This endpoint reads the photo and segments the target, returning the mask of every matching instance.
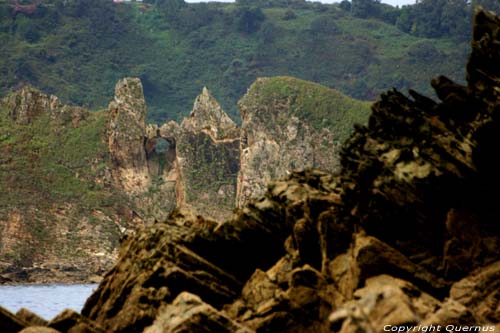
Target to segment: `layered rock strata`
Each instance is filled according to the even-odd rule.
[[[152,225],[124,239],[119,260],[84,306],[81,316],[67,313],[53,319],[52,323],[69,323],[62,331],[77,332],[84,324],[87,332],[167,332],[371,332],[402,331],[496,332],[500,330],[499,304],[500,286],[500,212],[495,193],[500,181],[492,156],[497,150],[500,104],[500,17],[483,11],[476,13],[471,55],[468,65],[468,86],[460,86],[441,76],[432,82],[440,101],[436,102],[413,91],[408,98],[395,90],[384,94],[374,105],[368,126],[358,128],[342,148],[340,172],[333,174],[312,170],[293,173],[286,179],[272,183],[261,198],[245,206],[229,220],[221,224],[209,219],[183,212],[175,212],[165,222]],[[14,333],[26,325],[25,321],[1,310],[4,325]]]
[[[179,327],[180,331],[222,332],[246,331],[263,332],[383,332],[389,329],[438,326],[449,331],[498,331],[500,323],[498,315],[500,232],[497,221],[500,216],[495,191],[500,180],[492,159],[497,149],[500,72],[497,65],[500,58],[499,40],[500,18],[480,11],[475,18],[473,49],[468,66],[468,86],[460,86],[441,76],[432,83],[441,101],[437,102],[411,91],[410,98],[396,91],[387,92],[374,106],[368,127],[359,127],[342,149],[341,171],[336,175],[315,171],[294,173],[286,180],[273,183],[261,199],[244,207],[238,215],[220,225],[204,218],[178,214],[139,233],[125,242],[118,262],[84,306],[83,314],[112,332],[145,331],[153,332],[165,328]]]
[[[368,104],[348,98],[333,90],[316,84],[288,77],[258,78],[238,104],[242,118],[241,142],[240,151],[241,166],[238,174],[236,206],[241,207],[264,194],[268,184],[271,180],[284,178],[293,171],[314,168],[330,172],[338,171],[340,144],[349,136],[354,123],[365,124],[369,113]]]

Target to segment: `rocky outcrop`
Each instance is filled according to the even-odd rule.
[[[200,214],[221,221],[230,217],[234,208],[236,188],[236,177],[239,166],[239,129],[223,110],[205,87],[195,102],[190,117],[185,119],[181,125],[171,121],[159,127],[155,125],[144,126],[144,114],[135,119],[129,119],[123,122],[137,128],[137,135],[132,139],[126,126],[122,126],[123,135],[117,133],[118,127],[109,128],[110,141],[116,142],[115,137],[125,137],[121,144],[110,144],[110,151],[117,160],[130,160],[140,166],[133,167],[132,162],[124,162],[132,166],[121,173],[121,181],[118,185],[125,189],[136,203],[141,216],[147,221],[163,220],[175,209],[187,209],[196,214]],[[139,104],[143,105],[144,101],[141,95]],[[130,151],[137,152],[136,157]],[[141,182],[138,177],[146,181]],[[113,147],[118,147],[115,151]],[[126,175],[136,175],[131,177]]]
[[[49,96],[30,86],[26,86],[15,93],[13,93],[4,98],[1,103],[3,108],[7,109],[9,117],[19,124],[30,124],[34,119],[43,114],[55,112],[60,109],[61,106],[57,97],[52,95]]]
[[[196,98],[190,117],[183,120],[181,127],[182,131],[177,138],[177,150],[180,184],[177,192],[179,196],[177,203],[179,207],[189,208],[196,214],[202,215],[220,221],[230,218],[233,212],[236,193],[236,179],[239,168],[239,153],[240,131],[236,124],[231,120],[205,87],[201,95]]]
[[[126,78],[119,81],[115,88],[115,97],[109,106],[108,141],[108,145],[110,153],[116,165],[116,177],[118,182],[127,192],[134,193],[140,192],[147,188],[150,183],[149,173],[147,166],[146,153],[144,147],[144,141],[146,130],[145,122],[146,108],[142,85],[139,79],[133,78]]]
[[[111,165],[104,139],[106,116],[103,112],[90,112],[80,107],[61,105],[57,97],[46,95],[31,87],[26,87],[2,99],[0,112],[0,186],[3,190],[0,194],[0,269],[2,283],[31,282],[45,283],[52,282],[81,282],[98,281],[103,272],[109,269],[117,254],[116,248],[121,233],[135,228],[135,223],[127,202],[112,186]]]
[[[500,217],[495,191],[500,182],[493,159],[498,139],[500,72],[497,65],[500,58],[499,40],[500,18],[480,11],[476,16],[471,55],[468,67],[468,86],[460,86],[443,77],[433,81],[440,103],[412,91],[409,98],[396,91],[387,92],[374,104],[368,127],[359,127],[342,148],[340,171],[336,174],[314,171],[294,172],[287,179],[272,183],[263,197],[245,206],[231,219],[221,224],[197,216],[178,213],[126,240],[117,263],[87,302],[82,313],[108,331],[115,332],[173,330],[211,332],[215,326],[218,331],[291,332],[372,332],[420,330],[459,331],[498,331],[500,324],[498,316],[500,232],[497,221]]]
[[[340,145],[347,137],[355,122],[365,123],[369,112],[368,104],[353,100],[331,89],[312,83],[288,77],[259,78],[239,102],[239,106],[242,118],[241,163],[238,180],[237,207],[242,207],[251,200],[260,197],[265,191],[270,180],[284,178],[293,171],[314,168],[332,172],[338,170]]]
[[[232,140],[233,139],[239,137],[239,129],[236,125],[223,110],[219,104],[211,94],[206,87],[204,87],[201,94],[196,98],[193,107],[193,109],[189,117],[183,120],[181,127],[187,131],[194,132],[203,132],[211,136],[211,138],[215,141],[226,139]]]
[[[471,55],[468,67],[468,87],[460,86],[443,77],[433,81],[440,103],[412,91],[409,98],[396,91],[390,91],[374,104],[368,126],[358,128],[342,147],[340,171],[334,174],[315,170],[294,172],[285,179],[271,183],[264,195],[243,207],[230,219],[222,223],[182,210],[175,211],[166,221],[143,228],[137,234],[125,236],[117,263],[106,275],[95,293],[87,300],[81,315],[67,310],[46,325],[61,332],[293,332],[381,333],[388,331],[498,332],[500,328],[499,307],[500,246],[499,211],[495,191],[500,183],[493,156],[497,149],[500,102],[500,71],[497,64],[500,59],[500,18],[480,11],[476,16]],[[29,323],[1,309],[0,324],[7,333],[31,329]]]

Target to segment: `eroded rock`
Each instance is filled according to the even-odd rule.
[[[117,180],[124,189],[131,193],[143,192],[150,182],[144,146],[144,141],[146,128],[145,124],[146,108],[142,85],[139,79],[135,78],[126,78],[121,80],[116,84],[114,101],[109,104],[108,142],[109,150],[117,168],[116,173]]]
[[[31,123],[33,119],[43,114],[49,114],[58,111],[61,106],[57,97],[52,95],[47,95],[33,87],[29,86],[25,86],[18,91],[9,95],[2,100],[2,106],[7,109],[10,117],[18,124],[27,124]]]

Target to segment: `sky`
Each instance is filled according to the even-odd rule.
[[[389,4],[395,6],[400,6],[409,4],[413,4],[417,1],[415,0],[383,0],[380,2]],[[340,0],[321,0],[318,2],[327,3],[334,3],[342,1]],[[218,2],[234,2],[234,0],[203,0],[203,2],[217,1]],[[184,0],[187,2],[201,2],[201,0]]]

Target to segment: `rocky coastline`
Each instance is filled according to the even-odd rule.
[[[500,175],[494,162],[500,140],[500,17],[480,10],[475,16],[471,55],[467,67],[467,86],[461,86],[442,76],[431,82],[440,101],[436,102],[414,91],[408,97],[395,90],[387,92],[373,105],[368,125],[358,127],[341,149],[339,171],[335,173],[312,170],[294,172],[285,179],[272,182],[263,196],[248,203],[223,223],[181,210],[175,210],[166,220],[140,229],[136,234],[124,236],[117,262],[105,275],[97,290],[89,297],[81,314],[66,311],[42,326],[24,315],[0,311],[0,330],[5,333],[78,332],[240,332],[305,332],[374,333],[391,331],[500,332],[500,208],[496,193],[500,184]]]

